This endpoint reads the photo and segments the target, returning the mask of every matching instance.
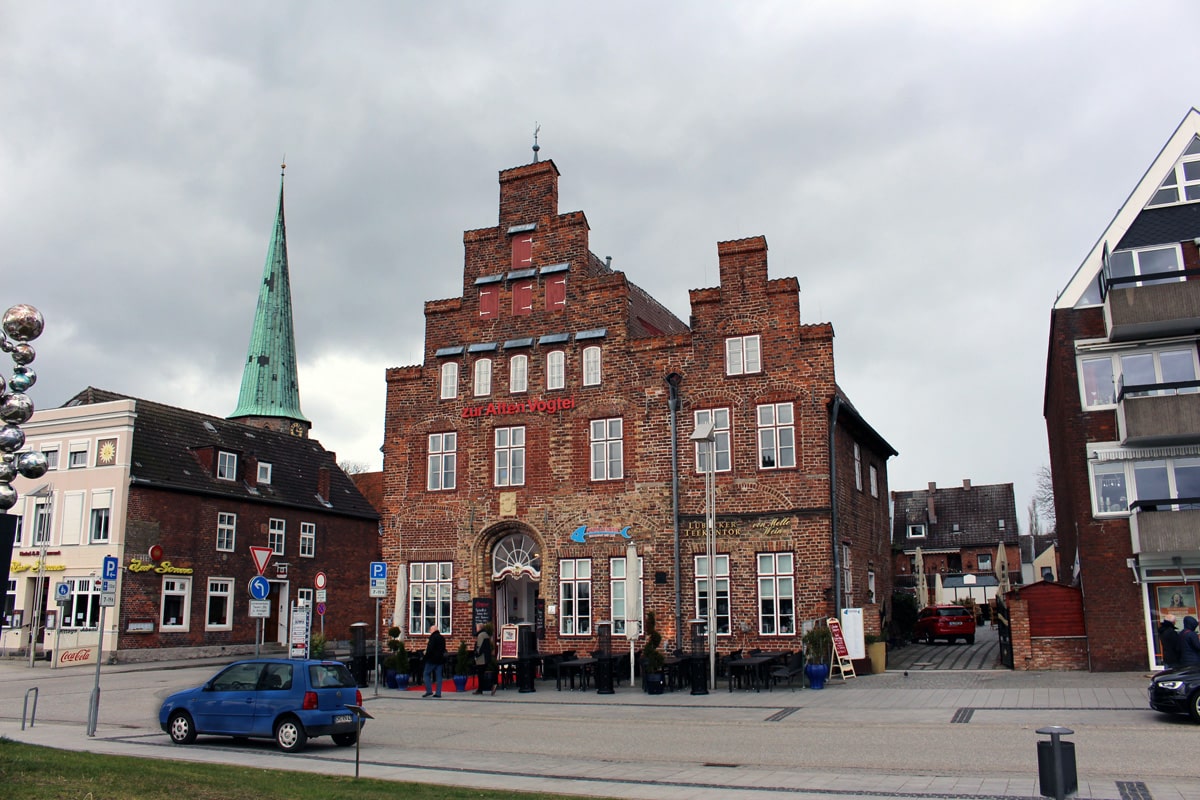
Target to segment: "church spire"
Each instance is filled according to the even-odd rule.
[[[295,340],[293,326],[285,224],[283,175],[282,171],[277,215],[263,273],[253,326],[236,409],[228,418],[275,430],[287,431],[305,437],[312,423],[300,411]]]

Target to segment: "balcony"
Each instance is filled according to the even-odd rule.
[[[1140,447],[1200,443],[1200,381],[1193,380],[1147,385],[1130,385],[1118,384],[1117,407],[1118,432],[1123,445]]]
[[[1104,310],[1106,330],[1109,340],[1114,342],[1192,334],[1200,329],[1200,280],[1179,280],[1180,276],[1200,275],[1200,270],[1184,270],[1166,273],[1168,282],[1149,282],[1156,279],[1155,275],[1109,278],[1101,283],[1105,287]]]
[[[1139,501],[1133,504],[1133,513],[1130,518],[1132,549],[1135,554],[1148,553],[1174,553],[1200,550],[1200,498],[1180,498],[1175,500]]]

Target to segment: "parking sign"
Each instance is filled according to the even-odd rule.
[[[386,580],[387,576],[387,566],[386,562],[371,562],[369,577],[372,580]]]
[[[102,575],[104,581],[115,581],[118,576],[119,563],[117,558],[112,556],[105,556],[103,560]]]

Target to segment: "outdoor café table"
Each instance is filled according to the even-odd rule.
[[[584,657],[558,662],[556,676],[556,689],[561,691],[561,678],[565,670],[570,680],[570,688],[574,689],[574,677],[577,672],[580,678],[580,690],[587,689],[587,677],[589,668],[594,667],[598,659],[589,657]]]
[[[750,684],[756,691],[760,691],[762,685],[767,685],[767,666],[780,657],[780,653],[765,653],[731,660],[727,663],[728,671],[728,690],[732,692],[735,675],[740,674],[746,676]]]
[[[663,668],[665,680],[667,687],[672,690],[680,688],[683,684],[686,671],[683,667],[688,663],[688,657],[677,656],[669,656],[664,659]]]

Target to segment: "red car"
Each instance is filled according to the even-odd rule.
[[[972,614],[962,606],[946,604],[927,606],[920,611],[914,627],[914,638],[931,644],[937,639],[946,639],[950,645],[961,638],[969,645],[974,643],[976,626],[975,620]]]

